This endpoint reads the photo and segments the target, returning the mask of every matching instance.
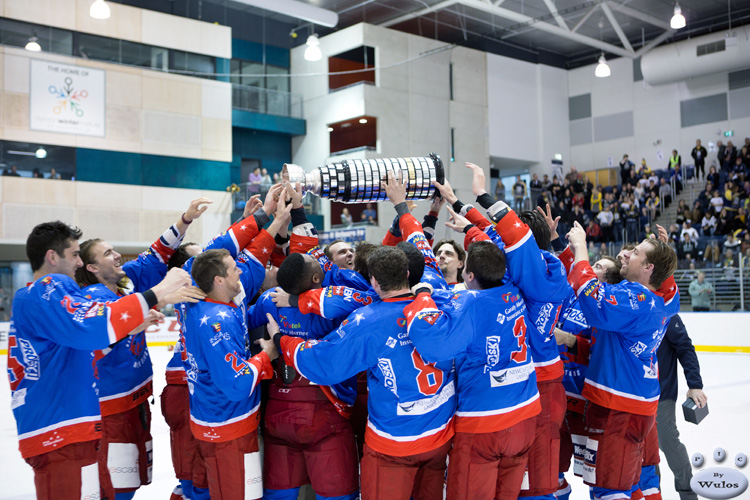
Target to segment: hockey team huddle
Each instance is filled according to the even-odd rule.
[[[382,185],[397,214],[382,244],[334,242],[321,249],[315,228],[306,218],[301,187],[284,183],[273,186],[263,201],[252,197],[241,219],[204,246],[182,242],[189,224],[207,210],[210,200],[200,198],[146,251],[125,265],[111,244],[97,238],[78,243],[82,232],[59,221],[37,225],[26,240],[34,281],[15,295],[10,326],[8,369],[21,455],[33,468],[38,499],[126,499],[151,481],[152,455],[150,398],[153,392],[153,372],[144,330],[164,317],[158,310],[173,303],[181,332],[167,369],[160,410],[170,428],[172,462],[179,482],[171,498],[295,500],[308,483],[319,499],[418,500],[566,499],[571,494],[564,472],[582,476],[594,499],[661,499],[656,468],[659,458],[655,418],[660,394],[656,353],[671,317],[679,311],[679,294],[672,275],[678,262],[660,227],[660,236],[624,248],[619,255],[589,263],[585,230],[578,224],[566,235],[559,235],[549,209],[517,213],[487,193],[482,168],[469,163],[474,204],[460,202],[449,183],[435,184],[438,194],[422,224],[411,214],[401,176],[389,175]],[[443,203],[450,217],[446,225],[462,237],[433,244],[432,238]]]

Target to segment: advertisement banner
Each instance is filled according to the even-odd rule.
[[[103,137],[105,136],[105,71],[39,60],[32,60],[30,66],[30,129],[44,131]]]

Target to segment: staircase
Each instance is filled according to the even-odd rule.
[[[673,201],[667,209],[662,212],[660,216],[656,218],[655,222],[668,230],[670,225],[676,222],[677,208],[681,199],[685,201],[686,205],[692,210],[695,201],[705,187],[705,181],[693,179],[683,183],[683,190],[679,196],[673,197]],[[693,227],[700,227],[701,221],[692,221]]]

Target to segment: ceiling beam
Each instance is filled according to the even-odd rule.
[[[559,26],[564,29],[570,31],[569,27],[566,23],[564,19],[559,13],[557,9],[552,0],[543,0],[550,12],[554,17]]]
[[[504,8],[488,4],[481,0],[444,0],[433,5],[395,18],[379,24],[384,27],[392,26],[411,19],[444,9],[453,5],[458,4],[504,18],[519,23],[525,23],[532,26],[541,31],[549,33],[623,57],[634,58],[634,52],[618,46],[577,33],[567,30],[555,25],[540,21],[520,13]]]
[[[599,6],[599,4],[596,4],[587,11],[584,15],[575,25],[572,29],[573,32],[577,32],[580,28],[589,18],[595,11]]]
[[[614,15],[610,9],[608,3],[601,3],[601,8],[605,14],[620,40],[624,47],[628,52],[633,53],[633,49],[630,43]]]
[[[660,44],[669,37],[676,31],[671,28],[657,37],[650,41],[635,53],[635,58],[641,57],[647,53]]]
[[[606,2],[607,5],[613,9],[621,13],[665,30],[671,29],[669,22],[654,17],[629,7],[620,4],[616,2]]]

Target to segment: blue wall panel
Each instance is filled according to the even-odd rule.
[[[292,118],[283,116],[258,113],[237,109],[232,109],[232,124],[234,128],[244,128],[264,131],[281,133],[293,136],[306,134],[306,121],[302,119]]]
[[[262,168],[266,168],[271,175],[276,172],[280,172],[284,163],[291,161],[291,139],[288,135],[252,130],[233,128],[233,147],[234,151],[232,167],[232,182],[246,182],[246,179],[240,179],[240,167],[242,159],[256,159],[261,161]]]
[[[282,48],[269,45],[264,45],[248,41],[232,38],[232,58],[252,61],[257,62],[264,62],[264,49],[265,51],[265,63],[271,65],[280,67],[289,68],[290,64],[289,49]]]

